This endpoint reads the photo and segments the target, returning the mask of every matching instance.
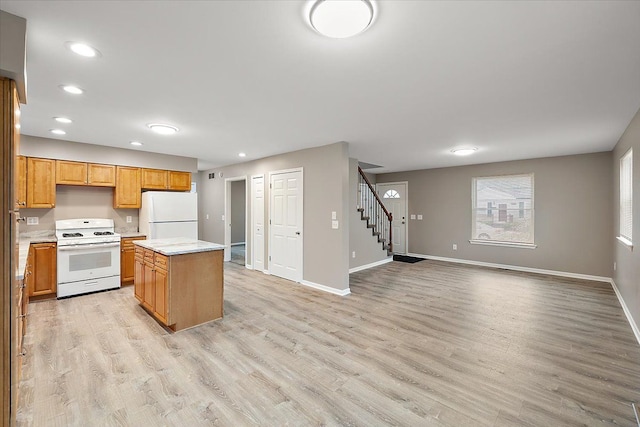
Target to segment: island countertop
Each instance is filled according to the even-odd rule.
[[[165,239],[137,240],[132,243],[138,246],[158,252],[164,255],[169,256],[211,251],[224,250],[225,246],[220,244],[186,238],[169,238]]]

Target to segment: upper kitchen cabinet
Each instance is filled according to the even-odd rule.
[[[55,207],[55,200],[56,196],[55,187],[55,160],[29,157],[27,160],[27,208],[51,208]]]
[[[116,185],[114,193],[114,208],[128,208],[137,209],[141,207],[141,172],[140,168],[120,166],[116,166]]]
[[[77,162],[62,160],[56,160],[56,184],[65,185],[82,185],[111,187],[115,187],[116,175],[116,166],[112,165],[107,165]]]
[[[168,190],[185,191],[191,191],[191,173],[187,172],[169,171],[168,180]]]
[[[116,166],[112,165],[108,165],[96,164],[88,163],[88,185],[92,186],[115,187],[116,185]]]
[[[16,161],[16,172],[15,178],[16,186],[15,190],[16,204],[15,208],[18,209],[26,207],[27,203],[27,158],[24,156],[17,156]]]
[[[87,185],[87,163],[61,160],[56,160],[56,184],[71,185]]]
[[[165,190],[169,187],[167,185],[168,179],[168,170],[151,169],[143,168],[142,171],[142,189],[150,189]]]

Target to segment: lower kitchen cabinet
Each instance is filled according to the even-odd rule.
[[[134,294],[144,309],[158,321],[174,331],[194,326],[223,317],[223,251],[219,250],[168,256],[136,245],[134,263]]]
[[[25,273],[25,279],[29,297],[48,296],[55,296],[57,289],[57,249],[55,243],[35,243],[30,246],[27,262],[27,270]]]
[[[129,285],[134,283],[135,269],[135,249],[133,241],[138,240],[144,240],[146,237],[138,236],[140,237],[121,238],[121,285]]]

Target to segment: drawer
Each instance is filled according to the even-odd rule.
[[[154,262],[154,253],[153,251],[148,249],[144,249],[144,260],[152,263]]]
[[[133,243],[134,241],[139,240],[145,240],[145,238],[143,237],[135,237],[133,238],[122,238],[121,241],[121,245],[122,249],[130,249],[136,247]]]
[[[157,253],[155,253],[155,265],[160,268],[167,269],[168,261],[168,257],[164,255]]]
[[[136,246],[135,247],[135,256],[139,258],[144,258],[144,248],[143,248]]]

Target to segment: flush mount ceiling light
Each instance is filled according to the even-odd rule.
[[[72,123],[72,120],[68,118],[62,117],[54,117],[54,120],[60,123],[68,124]]]
[[[451,150],[452,153],[459,156],[464,156],[472,154],[477,151],[477,148],[458,148],[460,149],[455,149]]]
[[[138,141],[131,141],[130,144],[134,146],[141,146],[144,144]]]
[[[152,124],[147,124],[147,127],[158,134],[167,135],[173,134],[179,131],[177,127],[166,124],[154,123],[150,123]]]
[[[84,93],[84,90],[78,87],[71,85],[61,85],[60,88],[66,92],[73,94],[79,95]]]
[[[375,12],[371,1],[367,0],[318,0],[311,8],[309,17],[312,27],[320,33],[328,37],[335,38],[345,38],[353,36],[360,33],[370,26]]]
[[[67,133],[64,130],[60,129],[51,129],[50,132],[57,135],[64,135]]]
[[[246,153],[242,152],[241,152],[237,155],[240,157],[246,157]]]
[[[77,42],[72,42],[70,41],[65,43],[65,46],[73,52],[81,56],[89,58],[94,58],[100,56],[100,52],[96,49],[86,44]]]

